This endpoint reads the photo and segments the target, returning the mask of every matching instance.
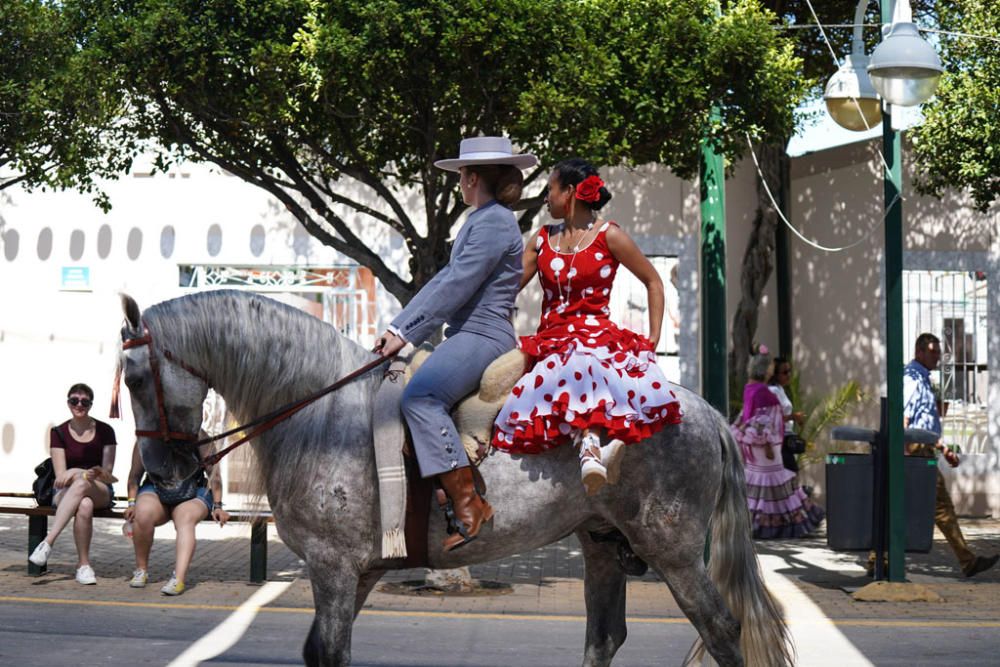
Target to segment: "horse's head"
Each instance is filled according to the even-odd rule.
[[[164,340],[158,338],[141,317],[139,307],[131,297],[123,294],[122,303],[126,321],[122,328],[122,367],[125,385],[129,388],[136,429],[136,435],[145,471],[156,481],[171,485],[189,477],[196,472],[199,465],[197,454],[190,446],[198,439],[202,420],[202,405],[209,385],[203,375],[172,355]]]

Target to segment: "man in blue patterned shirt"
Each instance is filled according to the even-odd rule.
[[[941,435],[942,428],[940,407],[931,387],[930,372],[937,369],[941,355],[940,340],[932,334],[923,332],[916,340],[914,359],[904,368],[903,389],[905,426],[926,429]],[[994,566],[1000,558],[997,554],[987,557],[975,555],[968,547],[959,525],[952,500],[939,470],[937,474],[936,493],[935,523],[945,536],[959,561],[962,570],[967,578]],[[940,439],[934,446],[952,467],[957,467],[960,461],[957,453],[945,447]]]

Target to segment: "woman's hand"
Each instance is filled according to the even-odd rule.
[[[802,412],[793,412],[790,416],[795,423],[800,426],[805,422],[805,414]]]
[[[111,474],[107,469],[101,466],[95,466],[86,471],[86,478],[91,481],[100,481],[108,485],[118,481],[116,477]]]
[[[83,475],[84,471],[77,468],[70,468],[57,476],[53,484],[54,488],[61,489],[70,486],[76,479],[78,477]]]
[[[126,521],[133,521],[135,514],[135,505],[130,505],[123,511],[123,516]]]
[[[229,513],[221,507],[217,507],[212,509],[212,516],[213,520],[219,523],[220,527],[223,527],[229,519],[230,517]]]
[[[377,340],[373,351],[380,354],[384,357],[389,357],[393,356],[401,350],[407,343],[402,338],[388,331],[387,331]]]

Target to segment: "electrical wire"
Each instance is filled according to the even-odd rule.
[[[886,212],[881,219],[868,230],[862,238],[845,246],[835,247],[824,246],[808,238],[797,229],[792,224],[787,218],[773,195],[761,168],[749,134],[747,132],[746,137],[748,145],[758,176],[773,207],[782,221],[798,238],[808,245],[821,251],[831,253],[844,251],[855,247],[867,241],[877,229],[881,227],[887,216],[889,211],[901,198],[898,192],[895,197],[885,208]]]

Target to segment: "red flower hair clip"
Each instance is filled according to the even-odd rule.
[[[599,201],[600,197],[600,189],[605,185],[602,179],[596,175],[591,175],[587,177],[576,186],[575,198],[585,202],[592,203]]]

